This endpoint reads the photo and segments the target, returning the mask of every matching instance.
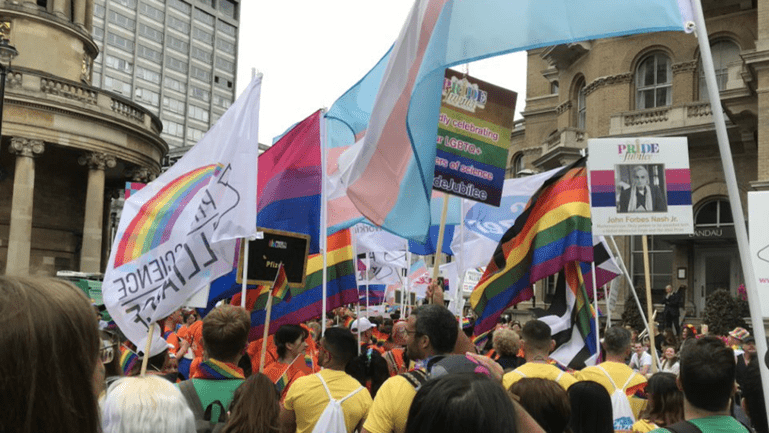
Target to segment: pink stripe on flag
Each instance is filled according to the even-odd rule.
[[[594,190],[596,185],[609,185],[614,186],[615,182],[615,175],[614,171],[608,170],[604,170],[600,171],[590,171],[590,183]]]
[[[402,182],[414,156],[406,125],[408,108],[417,77],[434,27],[447,0],[425,0],[427,4],[421,20],[417,46],[406,48],[401,45],[409,42],[405,31],[395,49],[375,103],[389,105],[384,95],[398,93],[398,98],[389,110],[386,106],[381,113],[374,109],[365,142],[367,146],[371,138],[376,148],[371,156],[365,169],[348,189],[348,196],[368,219],[380,226],[397,202]],[[394,76],[393,71],[398,63],[410,60],[407,79],[402,88],[396,88],[403,79]],[[370,137],[376,124],[381,123],[380,133],[376,137]],[[404,58],[412,51],[417,51],[413,59]],[[416,2],[415,9],[420,5]]]
[[[665,169],[666,183],[669,184],[691,184],[690,169]]]
[[[667,183],[666,186],[667,191],[690,191],[691,189],[691,184],[687,183],[683,184],[675,183]]]
[[[361,213],[347,196],[344,196],[328,201],[328,227],[332,227],[338,224],[362,217]]]

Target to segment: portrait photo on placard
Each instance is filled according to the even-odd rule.
[[[634,213],[667,212],[665,170],[665,164],[618,164],[614,165],[615,177],[617,213]]]

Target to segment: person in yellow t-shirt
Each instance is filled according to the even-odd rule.
[[[357,354],[357,341],[349,329],[339,328],[328,328],[320,342],[319,353],[319,365],[324,368],[318,373],[298,378],[287,392],[280,414],[281,431],[287,432],[310,433],[329,403],[329,395],[336,400],[344,399],[341,404],[344,413],[345,423],[348,433],[351,433],[362,424],[367,415],[372,404],[372,399],[368,390],[345,371],[346,364]]]
[[[539,320],[531,320],[525,324],[522,330],[522,344],[524,351],[526,363],[512,371],[505,374],[503,378],[503,387],[507,389],[522,378],[540,378],[555,381],[565,389],[578,381],[572,375],[548,363],[548,355],[555,348],[555,343],[552,339],[550,326]]]
[[[628,398],[634,417],[638,420],[639,414],[646,404],[646,399],[636,397],[636,393],[643,392],[647,382],[645,377],[635,372],[624,362],[631,350],[631,340],[630,331],[620,327],[611,327],[606,332],[602,343],[606,354],[606,361],[596,366],[587,367],[575,373],[575,378],[580,381],[589,380],[597,382],[604,386],[610,395],[614,393],[615,387],[612,383],[622,386]]]

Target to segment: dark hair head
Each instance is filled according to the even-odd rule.
[[[383,383],[390,377],[388,363],[380,354],[380,353],[372,348],[368,348],[365,352],[360,355],[353,358],[346,366],[345,372],[353,377],[369,390],[372,397],[374,397]]]
[[[59,432],[66,433],[96,433],[99,429],[99,413],[95,391],[95,376],[101,343],[94,310],[82,290],[65,281],[52,279],[0,276],[0,373],[0,391],[4,412],[0,419],[0,432],[39,433]]]
[[[528,322],[522,327],[521,335],[527,346],[542,351],[550,351],[552,336],[551,334],[551,327],[544,322],[536,319]]]
[[[745,375],[746,379],[741,387],[747,413],[752,422],[757,433],[769,433],[769,424],[767,420],[767,414],[765,410],[765,402],[762,387],[762,383],[760,375],[759,366],[760,361],[754,357],[747,367]]]
[[[519,402],[524,408],[547,433],[563,433],[568,427],[571,412],[569,398],[565,390],[556,382],[551,380],[538,378],[524,378],[514,383],[510,388],[510,392],[519,397]]]
[[[515,410],[510,397],[501,386],[484,375],[472,373],[459,373],[448,375],[429,381],[419,389],[409,409],[406,433],[464,433],[473,432],[496,433],[515,433]]]
[[[305,329],[298,325],[290,324],[282,325],[277,331],[274,336],[274,342],[277,348],[277,353],[280,358],[283,358],[286,354],[287,349],[286,345],[294,342],[301,337],[303,339],[307,338],[307,333]]]
[[[624,328],[614,326],[605,331],[603,342],[603,346],[608,355],[621,356],[631,347],[631,332]]]
[[[324,347],[336,360],[340,364],[346,366],[357,354],[358,349],[357,344],[357,340],[350,330],[342,327],[333,327],[328,329],[324,332],[322,343]]]
[[[732,394],[735,378],[735,362],[733,350],[725,346],[723,342],[716,337],[706,336],[686,345],[680,356],[680,379],[685,399],[695,407],[706,411],[715,412],[723,410],[727,407]]]
[[[223,305],[211,311],[203,320],[202,332],[204,347],[210,358],[222,361],[232,360],[241,354],[246,345],[251,323],[248,312],[240,307],[229,305]]]
[[[581,381],[571,385],[568,390],[571,410],[569,425],[573,433],[614,433],[613,422],[612,405],[611,398],[605,387],[598,383],[593,381]]]
[[[270,379],[262,373],[254,373],[235,390],[229,409],[231,413],[221,433],[273,433],[278,430],[279,402],[279,393]]]
[[[684,419],[683,405],[683,393],[678,389],[676,381],[676,375],[665,372],[658,372],[649,378],[646,388],[646,392],[648,396],[647,406],[640,415],[640,418],[647,419],[659,425],[664,426],[671,425]]]
[[[410,313],[417,318],[416,325],[416,335],[424,335],[428,337],[431,347],[436,354],[444,354],[452,352],[456,343],[458,332],[458,324],[457,320],[451,312],[445,307],[441,305],[431,304],[418,307]]]

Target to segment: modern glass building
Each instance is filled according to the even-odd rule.
[[[239,14],[241,0],[95,0],[93,11],[93,36],[100,50],[93,67],[93,85],[122,95],[144,106],[159,117],[163,124],[162,138],[169,144],[169,156],[179,155],[196,143],[227,109],[235,99]]]

